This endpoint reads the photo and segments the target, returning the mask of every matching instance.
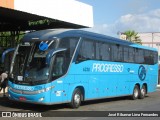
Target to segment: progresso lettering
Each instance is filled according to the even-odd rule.
[[[30,91],[33,91],[35,89],[32,87],[24,86],[14,85],[14,88],[17,89]]]
[[[92,72],[123,72],[123,70],[124,66],[120,64],[104,64],[94,63],[92,68]]]

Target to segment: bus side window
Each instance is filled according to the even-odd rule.
[[[101,43],[100,42],[96,42],[96,46],[95,44],[96,50],[96,60],[102,60],[102,56],[100,55]]]
[[[135,62],[135,51],[137,51],[133,48],[129,47],[124,47],[124,62],[131,62],[131,63]]]
[[[63,54],[57,54],[55,60],[53,67],[53,74],[52,72],[53,77],[58,77],[63,75],[63,73],[64,75],[66,71],[65,66],[66,68],[65,63],[65,55]]]
[[[128,47],[124,47],[124,62],[128,62],[129,58],[129,52]]]
[[[95,59],[95,46],[94,48],[95,45],[93,44],[95,43],[89,40],[84,40],[81,45],[79,53],[77,57],[77,61],[76,59],[77,62],[82,62],[82,61]]]
[[[105,61],[109,61],[110,59],[110,45],[106,43],[102,43],[100,49],[100,56],[101,60]]]
[[[144,63],[146,64],[150,64],[150,65],[154,63],[153,59],[153,55],[151,51],[146,50],[145,52],[144,59]]]
[[[147,50],[146,52],[145,50],[145,57],[144,55],[145,63],[146,64],[152,65],[158,63],[158,53],[156,52],[151,51]]]
[[[135,54],[136,58],[135,56],[135,62],[139,64],[144,64],[145,63],[144,60],[144,51],[141,49],[136,49]]]
[[[157,52],[153,52],[153,64],[157,64],[158,62],[158,53]]]
[[[134,62],[134,56],[135,52],[134,54],[134,48],[131,48],[130,46],[129,51],[129,57],[128,62]]]
[[[112,45],[112,61],[118,62],[122,62],[123,60],[123,47],[121,45],[115,44],[117,45]]]

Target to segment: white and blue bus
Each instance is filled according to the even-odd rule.
[[[147,93],[156,91],[158,76],[158,53],[156,49],[143,46],[133,43],[115,38],[85,31],[79,30],[71,30],[61,29],[59,30],[42,30],[26,34],[22,40],[22,43],[18,45],[15,50],[11,64],[9,79],[9,87],[8,92],[10,100],[40,104],[44,104],[49,105],[63,103],[70,103],[71,107],[78,108],[82,101],[123,96],[131,96],[132,99],[143,99]]]

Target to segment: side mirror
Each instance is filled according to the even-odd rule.
[[[4,63],[6,56],[9,52],[14,52],[15,48],[11,48],[6,50],[2,53],[2,57],[1,62]]]
[[[60,52],[66,51],[68,49],[66,48],[59,48],[55,50],[55,49],[49,51],[47,55],[46,56],[46,64],[49,65],[50,65],[51,58],[57,53]]]

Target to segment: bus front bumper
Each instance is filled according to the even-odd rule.
[[[13,92],[10,88],[8,91],[8,96],[10,100],[18,101],[23,102],[31,103],[38,104],[50,104],[50,92],[48,91],[49,92],[45,92],[37,94],[29,94],[19,93]]]

